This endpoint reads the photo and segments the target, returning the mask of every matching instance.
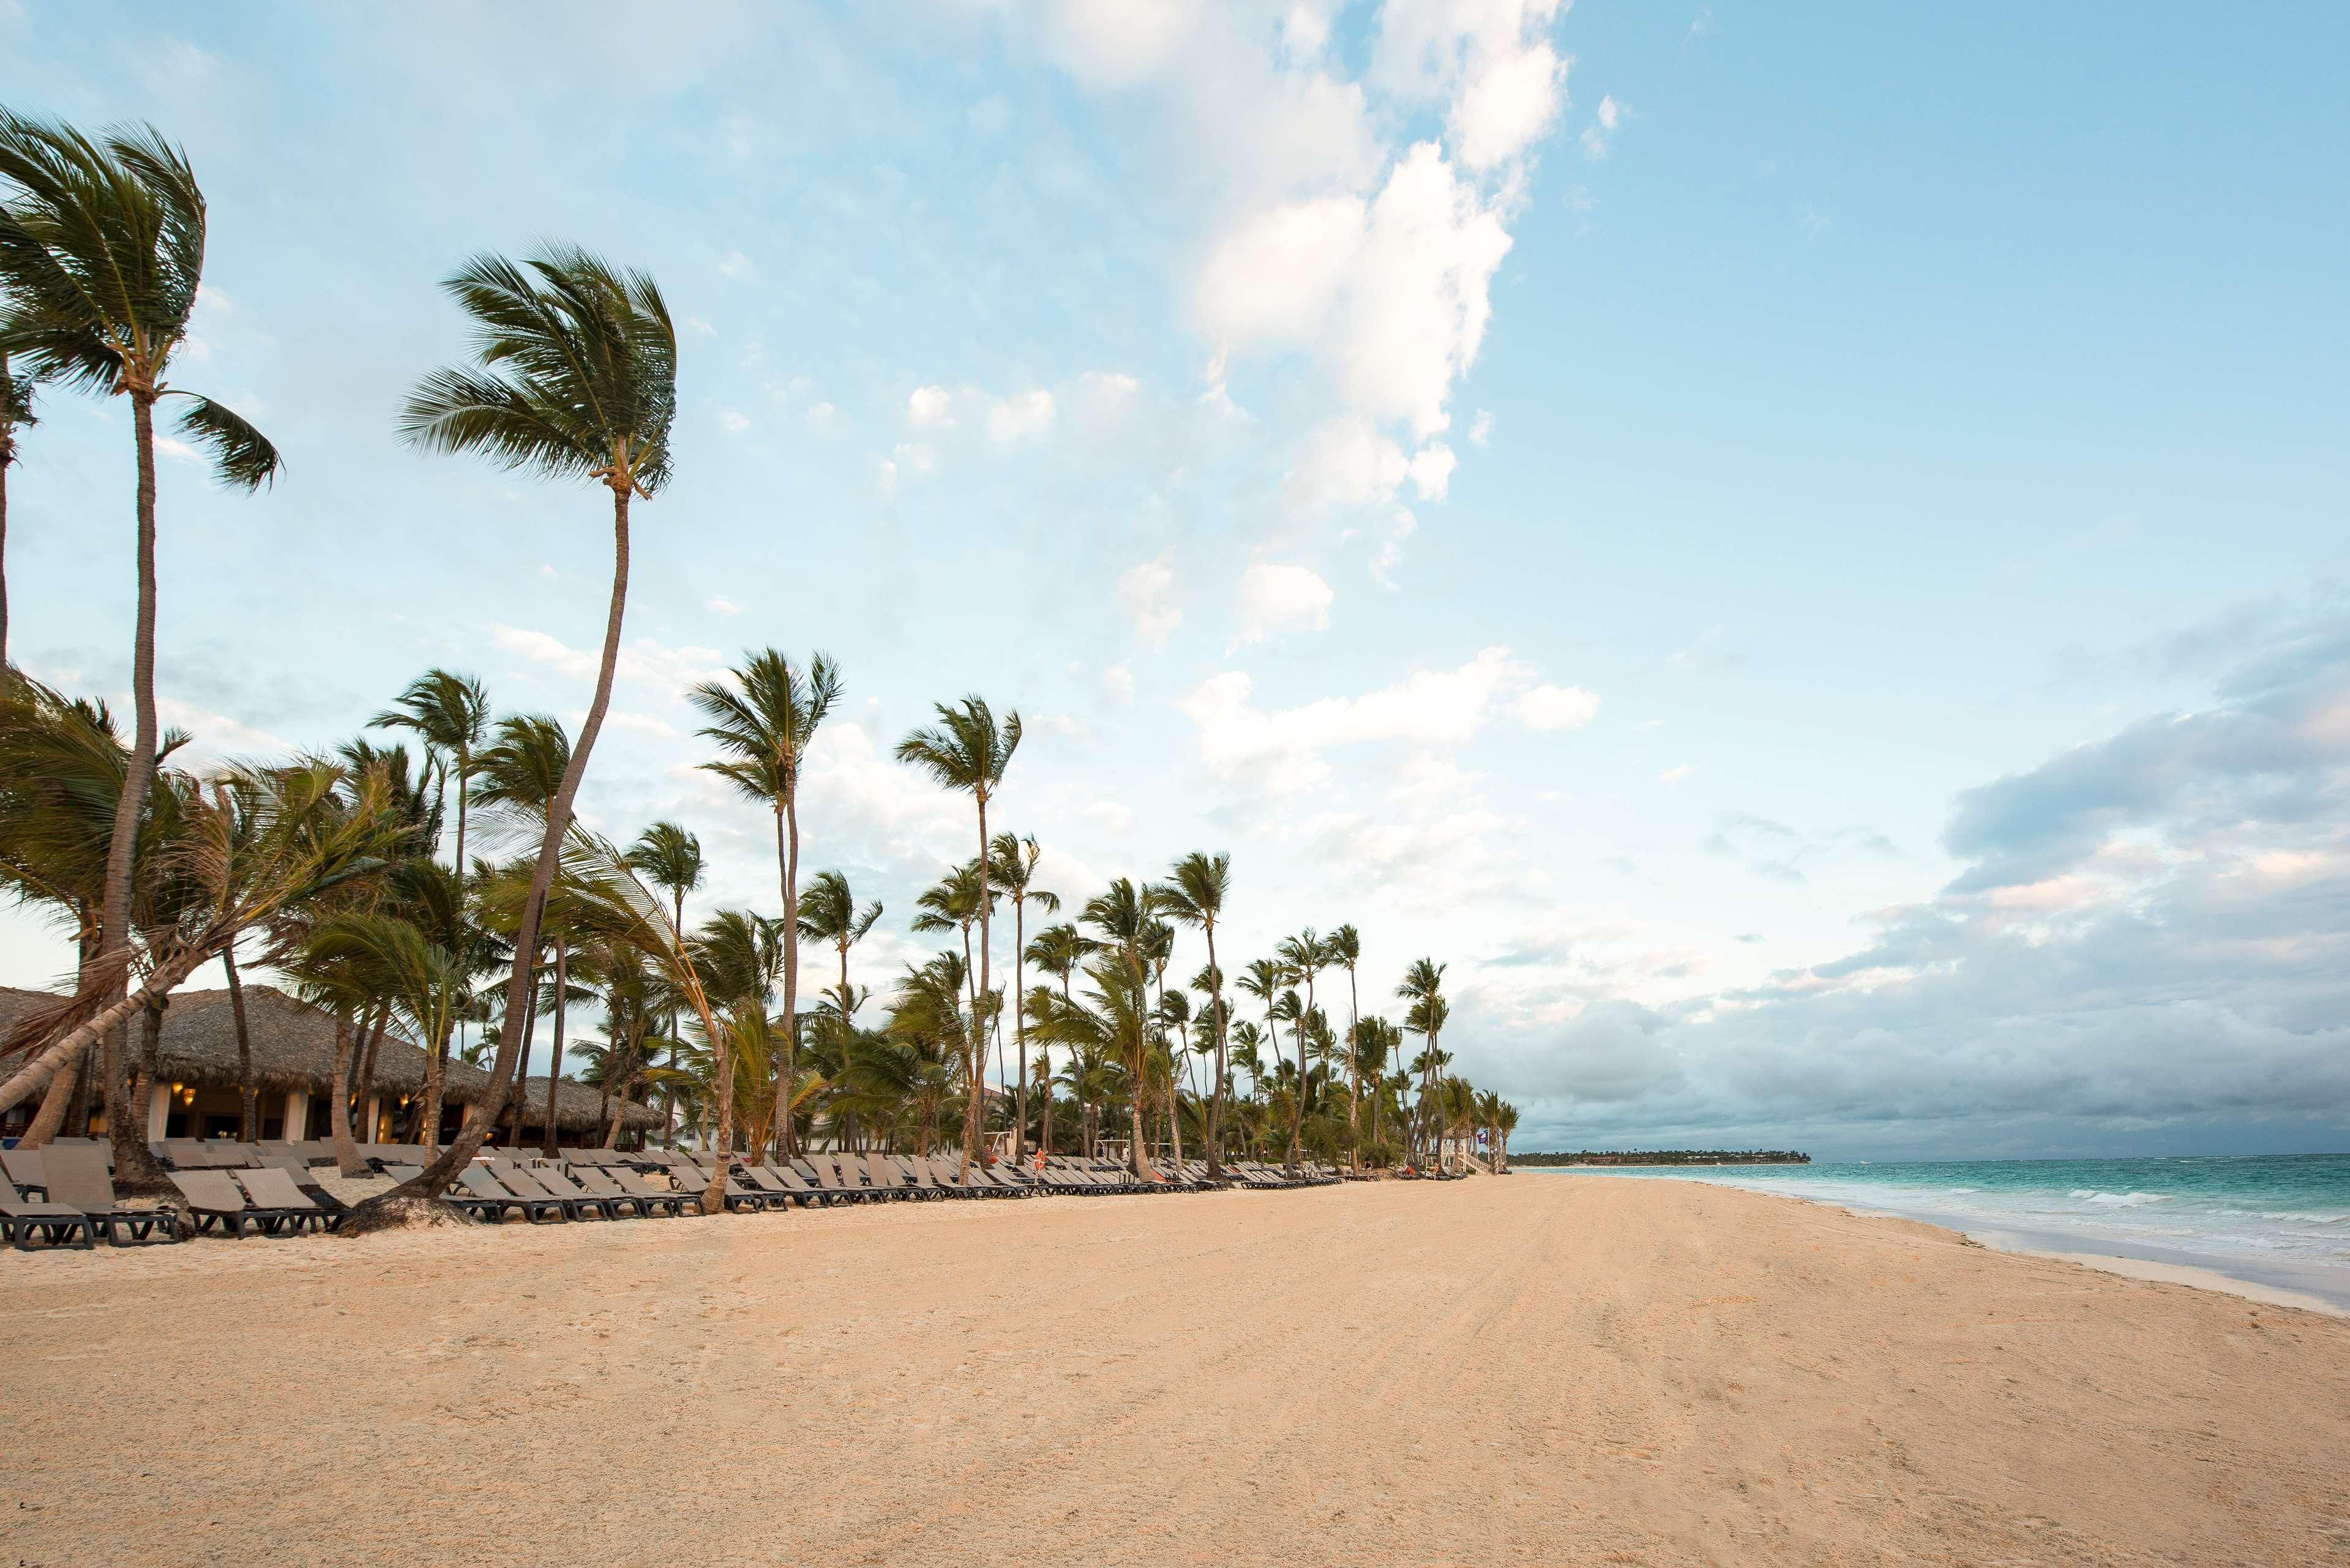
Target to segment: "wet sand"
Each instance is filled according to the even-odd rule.
[[[1950,1231],[1721,1188],[1546,1175],[1277,1193],[926,1204],[778,1215],[471,1230],[363,1240],[203,1241],[140,1253],[0,1258],[6,1397],[5,1558],[33,1563],[579,1564],[1810,1563],[2339,1563],[2350,1560],[2350,1322],[1968,1245]]]

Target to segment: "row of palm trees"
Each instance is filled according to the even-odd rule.
[[[274,479],[281,460],[265,436],[225,407],[168,384],[201,285],[207,210],[184,154],[150,128],[84,134],[0,111],[0,479],[42,385],[129,398],[133,414],[138,574],[130,741],[104,709],[10,673],[0,694],[0,748],[73,766],[0,775],[0,876],[74,929],[81,955],[75,991],[0,1038],[0,1112],[36,1096],[52,1129],[96,1064],[106,1105],[132,1106],[128,1022],[141,1017],[147,1069],[170,992],[205,962],[224,961],[243,1033],[239,946],[336,1014],[340,1081],[356,1087],[394,1020],[429,1053],[415,1125],[437,1129],[452,1041],[492,1081],[443,1155],[348,1228],[394,1222],[426,1206],[486,1139],[522,1121],[515,1101],[542,1015],[550,1019],[547,1128],[573,1003],[594,1003],[605,1035],[584,1052],[614,1106],[648,1092],[718,1145],[786,1149],[816,1131],[840,1141],[935,1139],[953,1116],[967,1161],[1006,1116],[1013,1154],[1055,1136],[1056,1079],[1088,1140],[1118,1108],[1138,1169],[1153,1142],[1206,1151],[1283,1142],[1285,1157],[1429,1158],[1471,1127],[1501,1139],[1501,1106],[1443,1075],[1441,967],[1422,960],[1406,976],[1401,1025],[1358,1014],[1356,932],[1300,935],[1232,981],[1264,1010],[1265,1030],[1234,1020],[1214,941],[1230,880],[1226,857],[1190,855],[1159,885],[1117,880],[1073,921],[1025,938],[1026,915],[1060,907],[1035,881],[1037,841],[990,831],[989,806],[1021,742],[1020,718],[967,696],[899,743],[898,758],[974,801],[977,853],[920,898],[918,930],[960,930],[962,945],[906,971],[876,1028],[862,1023],[847,958],[880,916],[832,871],[800,888],[799,780],[811,741],[841,691],[837,665],[766,651],[690,694],[718,756],[706,765],[774,814],[781,915],[723,909],[688,935],[683,904],[703,874],[698,840],[678,824],[655,824],[625,851],[577,824],[572,808],[608,709],[629,590],[632,511],[671,478],[678,354],[670,312],[653,280],[567,244],[465,262],[442,286],[473,328],[470,359],[421,378],[400,414],[400,436],[416,449],[603,488],[610,503],[614,572],[594,691],[576,737],[545,716],[495,718],[478,681],[433,670],[376,720],[422,749],[357,740],[334,755],[196,776],[167,765],[183,737],[159,734],[155,698],[155,409],[180,398],[179,432],[211,452],[221,479],[250,490]],[[130,1188],[161,1184],[134,1116],[109,1116],[119,1176]],[[801,1005],[801,943],[832,947],[841,978],[813,1009]],[[1187,987],[1165,985],[1178,924],[1203,933],[1207,964]],[[1347,969],[1349,1025],[1340,1035],[1315,997],[1316,977]],[[1015,918],[1012,984],[995,981],[992,922],[1007,898]],[[1007,1054],[1018,1085],[993,1112],[986,1071]],[[1419,1058],[1389,1071],[1403,1032],[1421,1036]],[[348,1095],[335,1096],[338,1147],[350,1146]],[[1024,990],[1027,962],[1059,980]]]

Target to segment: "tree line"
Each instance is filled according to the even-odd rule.
[[[1415,960],[1394,990],[1399,1019],[1361,1012],[1357,929],[1305,930],[1227,974],[1216,949],[1232,877],[1227,855],[1190,853],[1156,881],[1120,877],[1063,920],[1061,899],[1035,881],[1043,846],[989,818],[1023,727],[976,695],[941,704],[895,755],[974,805],[973,854],[919,896],[912,929],[953,939],[876,1002],[849,980],[849,953],[882,917],[837,869],[802,878],[799,783],[811,742],[843,690],[837,663],[765,649],[691,692],[715,773],[774,815],[778,909],[723,909],[688,931],[684,902],[705,877],[699,838],[681,823],[651,823],[625,846],[578,823],[573,805],[608,710],[629,583],[632,512],[670,481],[679,351],[668,307],[654,280],[569,244],[469,259],[442,284],[473,331],[469,359],[421,377],[398,416],[406,444],[605,492],[614,555],[594,692],[576,734],[546,714],[496,714],[481,682],[458,670],[427,670],[351,741],[329,753],[197,773],[172,763],[190,737],[159,732],[155,693],[156,412],[175,399],[176,428],[229,484],[254,491],[281,472],[278,451],[248,421],[171,382],[201,282],[207,211],[185,154],[150,127],[83,133],[0,110],[0,542],[5,544],[5,477],[42,388],[128,398],[132,413],[138,557],[130,738],[103,702],[42,686],[6,663],[5,556],[0,554],[0,879],[77,934],[76,985],[0,1037],[0,1112],[40,1096],[34,1136],[53,1136],[78,1098],[128,1110],[172,991],[209,961],[224,963],[239,1032],[246,1132],[255,1117],[240,965],[263,964],[337,1020],[334,1140],[348,1167],[357,1160],[349,1119],[388,1028],[408,1032],[428,1054],[408,1127],[428,1142],[439,1127],[452,1053],[488,1072],[489,1090],[418,1179],[369,1202],[348,1231],[416,1213],[489,1138],[523,1125],[518,1096],[544,1017],[549,1064],[577,1053],[607,1093],[606,1141],[630,1097],[657,1097],[675,1134],[782,1156],[817,1137],[847,1147],[961,1147],[963,1158],[1116,1141],[1143,1175],[1150,1150],[1388,1163],[1436,1160],[1477,1135],[1504,1151],[1516,1110],[1445,1070],[1443,964]],[[136,1114],[107,1116],[122,1186],[162,1188]],[[825,951],[828,983],[803,990],[802,948]],[[573,1006],[599,1014],[601,1041],[568,1038]],[[999,973],[993,930],[1010,906],[1010,977]],[[1201,966],[1175,962],[1180,929],[1200,934]],[[1346,975],[1346,1025],[1318,993]]]

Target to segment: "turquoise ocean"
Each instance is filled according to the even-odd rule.
[[[1575,1174],[1636,1179],[1694,1180],[1799,1197],[1940,1224],[1999,1247],[2104,1254],[2203,1268],[2247,1281],[2307,1293],[2350,1311],[2350,1154],[2288,1156],[1870,1163],[1579,1169]]]

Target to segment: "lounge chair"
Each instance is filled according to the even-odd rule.
[[[868,1152],[863,1159],[870,1187],[890,1199],[902,1199],[910,1196],[910,1184],[905,1175],[887,1155],[879,1152]]]
[[[264,1234],[276,1235],[303,1221],[297,1212],[258,1208],[225,1170],[201,1169],[167,1174],[188,1205],[197,1235],[207,1233],[217,1228],[234,1239],[242,1239],[249,1223]]]
[[[502,1222],[505,1209],[518,1210],[529,1222],[536,1223],[551,1213],[558,1221],[570,1219],[569,1207],[561,1199],[547,1194],[541,1188],[521,1192],[500,1179],[494,1172],[478,1164],[470,1163],[457,1173],[457,1180],[467,1195],[485,1204],[497,1204],[496,1218]]]
[[[642,1212],[656,1213],[665,1206],[673,1217],[686,1214],[688,1203],[695,1203],[694,1212],[699,1212],[698,1203],[693,1195],[680,1191],[660,1181],[657,1181],[626,1167],[613,1167],[599,1173],[622,1193],[639,1201]]]
[[[0,1179],[0,1238],[28,1252],[36,1235],[49,1247],[77,1244],[87,1249],[94,1246],[96,1226],[87,1214],[68,1205],[26,1198],[11,1179]]]
[[[177,1214],[167,1209],[126,1209],[120,1205],[112,1187],[106,1149],[99,1147],[53,1147],[42,1152],[42,1167],[46,1179],[48,1201],[81,1210],[115,1246],[125,1244],[121,1231],[129,1230],[133,1241],[147,1241],[160,1230],[162,1242],[178,1241]]]
[[[795,1199],[805,1205],[820,1199],[820,1192],[806,1182],[795,1169],[763,1165],[748,1165],[739,1173],[741,1177],[768,1196],[772,1208],[787,1208]]]
[[[502,1223],[505,1209],[514,1206],[514,1199],[502,1194],[498,1199],[484,1198],[471,1191],[445,1190],[439,1194],[439,1200],[474,1219],[494,1223]],[[422,1174],[423,1167],[388,1163],[381,1172],[396,1185],[415,1179]]]
[[[904,1194],[920,1200],[935,1200],[941,1196],[937,1188],[935,1179],[926,1159],[901,1155],[889,1157],[899,1172]]]
[[[526,1167],[510,1162],[494,1161],[489,1165],[492,1175],[510,1190],[523,1196],[546,1196],[562,1203],[567,1218],[578,1219],[588,1213],[606,1219],[614,1218],[613,1207],[593,1197],[565,1177],[559,1169],[547,1167]]]
[[[298,1230],[306,1223],[328,1232],[338,1228],[345,1211],[325,1208],[301,1190],[286,1170],[272,1166],[236,1171],[230,1177],[245,1193],[256,1208],[296,1215],[294,1229]]]
[[[650,1217],[649,1199],[621,1188],[610,1174],[594,1166],[575,1166],[569,1172],[570,1179],[588,1195],[603,1200],[608,1211],[618,1215],[621,1204],[627,1204],[635,1217]],[[679,1206],[676,1194],[665,1192],[662,1196],[673,1215]]]
[[[39,1148],[19,1148],[0,1150],[0,1172],[5,1172],[5,1179],[30,1198],[48,1200],[47,1180]]]

